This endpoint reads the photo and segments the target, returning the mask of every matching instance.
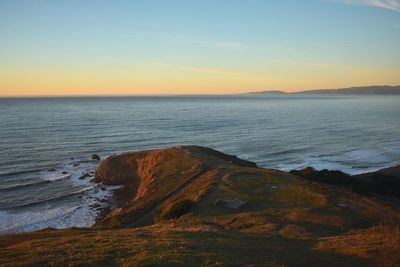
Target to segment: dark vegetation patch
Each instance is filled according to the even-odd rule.
[[[311,167],[306,168],[301,170],[292,170],[290,173],[300,176],[308,180],[326,183],[350,188],[353,192],[367,195],[373,193],[380,194],[386,196],[400,198],[400,180],[395,177],[387,175],[380,173],[374,173],[367,179],[360,177],[356,176],[352,176],[340,171],[334,170],[325,170],[318,171]]]
[[[192,200],[186,199],[175,203],[162,215],[162,219],[166,220],[175,219],[176,219],[190,212],[194,204],[194,203]]]

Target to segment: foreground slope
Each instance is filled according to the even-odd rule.
[[[120,206],[107,214],[91,229],[44,230],[31,233],[0,237],[0,263],[6,264],[101,265],[158,265],[163,266],[186,265],[229,265],[288,266],[376,266],[397,266],[396,245],[389,249],[383,246],[361,252],[361,245],[359,251],[348,251],[344,242],[335,242],[344,236],[350,241],[356,230],[366,235],[369,227],[395,221],[399,212],[371,198],[357,194],[342,188],[305,180],[292,174],[274,170],[259,168],[253,163],[206,148],[195,146],[186,146],[165,149],[114,155],[103,161],[96,171],[96,182],[124,186],[115,194]]]

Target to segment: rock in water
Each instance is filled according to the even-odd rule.
[[[81,180],[86,179],[84,178],[90,177],[90,174],[89,173],[85,173],[83,174],[78,178]]]
[[[100,156],[96,154],[93,154],[91,157],[92,160],[100,160]]]

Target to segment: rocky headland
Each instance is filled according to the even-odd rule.
[[[111,266],[117,265],[128,266],[243,266],[398,266],[400,262],[399,250],[400,246],[399,209],[390,203],[390,199],[397,197],[395,188],[399,177],[399,168],[354,177],[341,173],[308,169],[289,173],[271,169],[260,168],[254,163],[207,148],[195,145],[113,155],[102,161],[96,171],[94,182],[121,186],[115,193],[117,207],[103,212],[104,216],[90,229],[43,230],[34,232],[0,237],[0,265]],[[388,180],[391,186],[384,186]],[[396,177],[396,181],[388,177]]]

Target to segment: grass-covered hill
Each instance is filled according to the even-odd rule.
[[[287,93],[282,91],[265,91],[251,92],[247,94],[322,94],[333,95],[337,94],[344,95],[400,95],[400,86],[394,86],[382,85],[380,86],[373,86],[355,87],[335,89],[325,89],[309,90],[298,92],[291,93]]]
[[[120,206],[108,213],[91,229],[44,230],[35,232],[0,237],[0,264],[11,265],[133,266],[307,266],[395,266],[399,264],[400,235],[398,223],[399,210],[388,206],[369,196],[358,194],[345,188],[307,180],[293,174],[275,170],[259,168],[253,163],[206,148],[195,146],[186,146],[165,149],[115,155],[103,161],[96,171],[96,182],[124,186],[115,193]]]

